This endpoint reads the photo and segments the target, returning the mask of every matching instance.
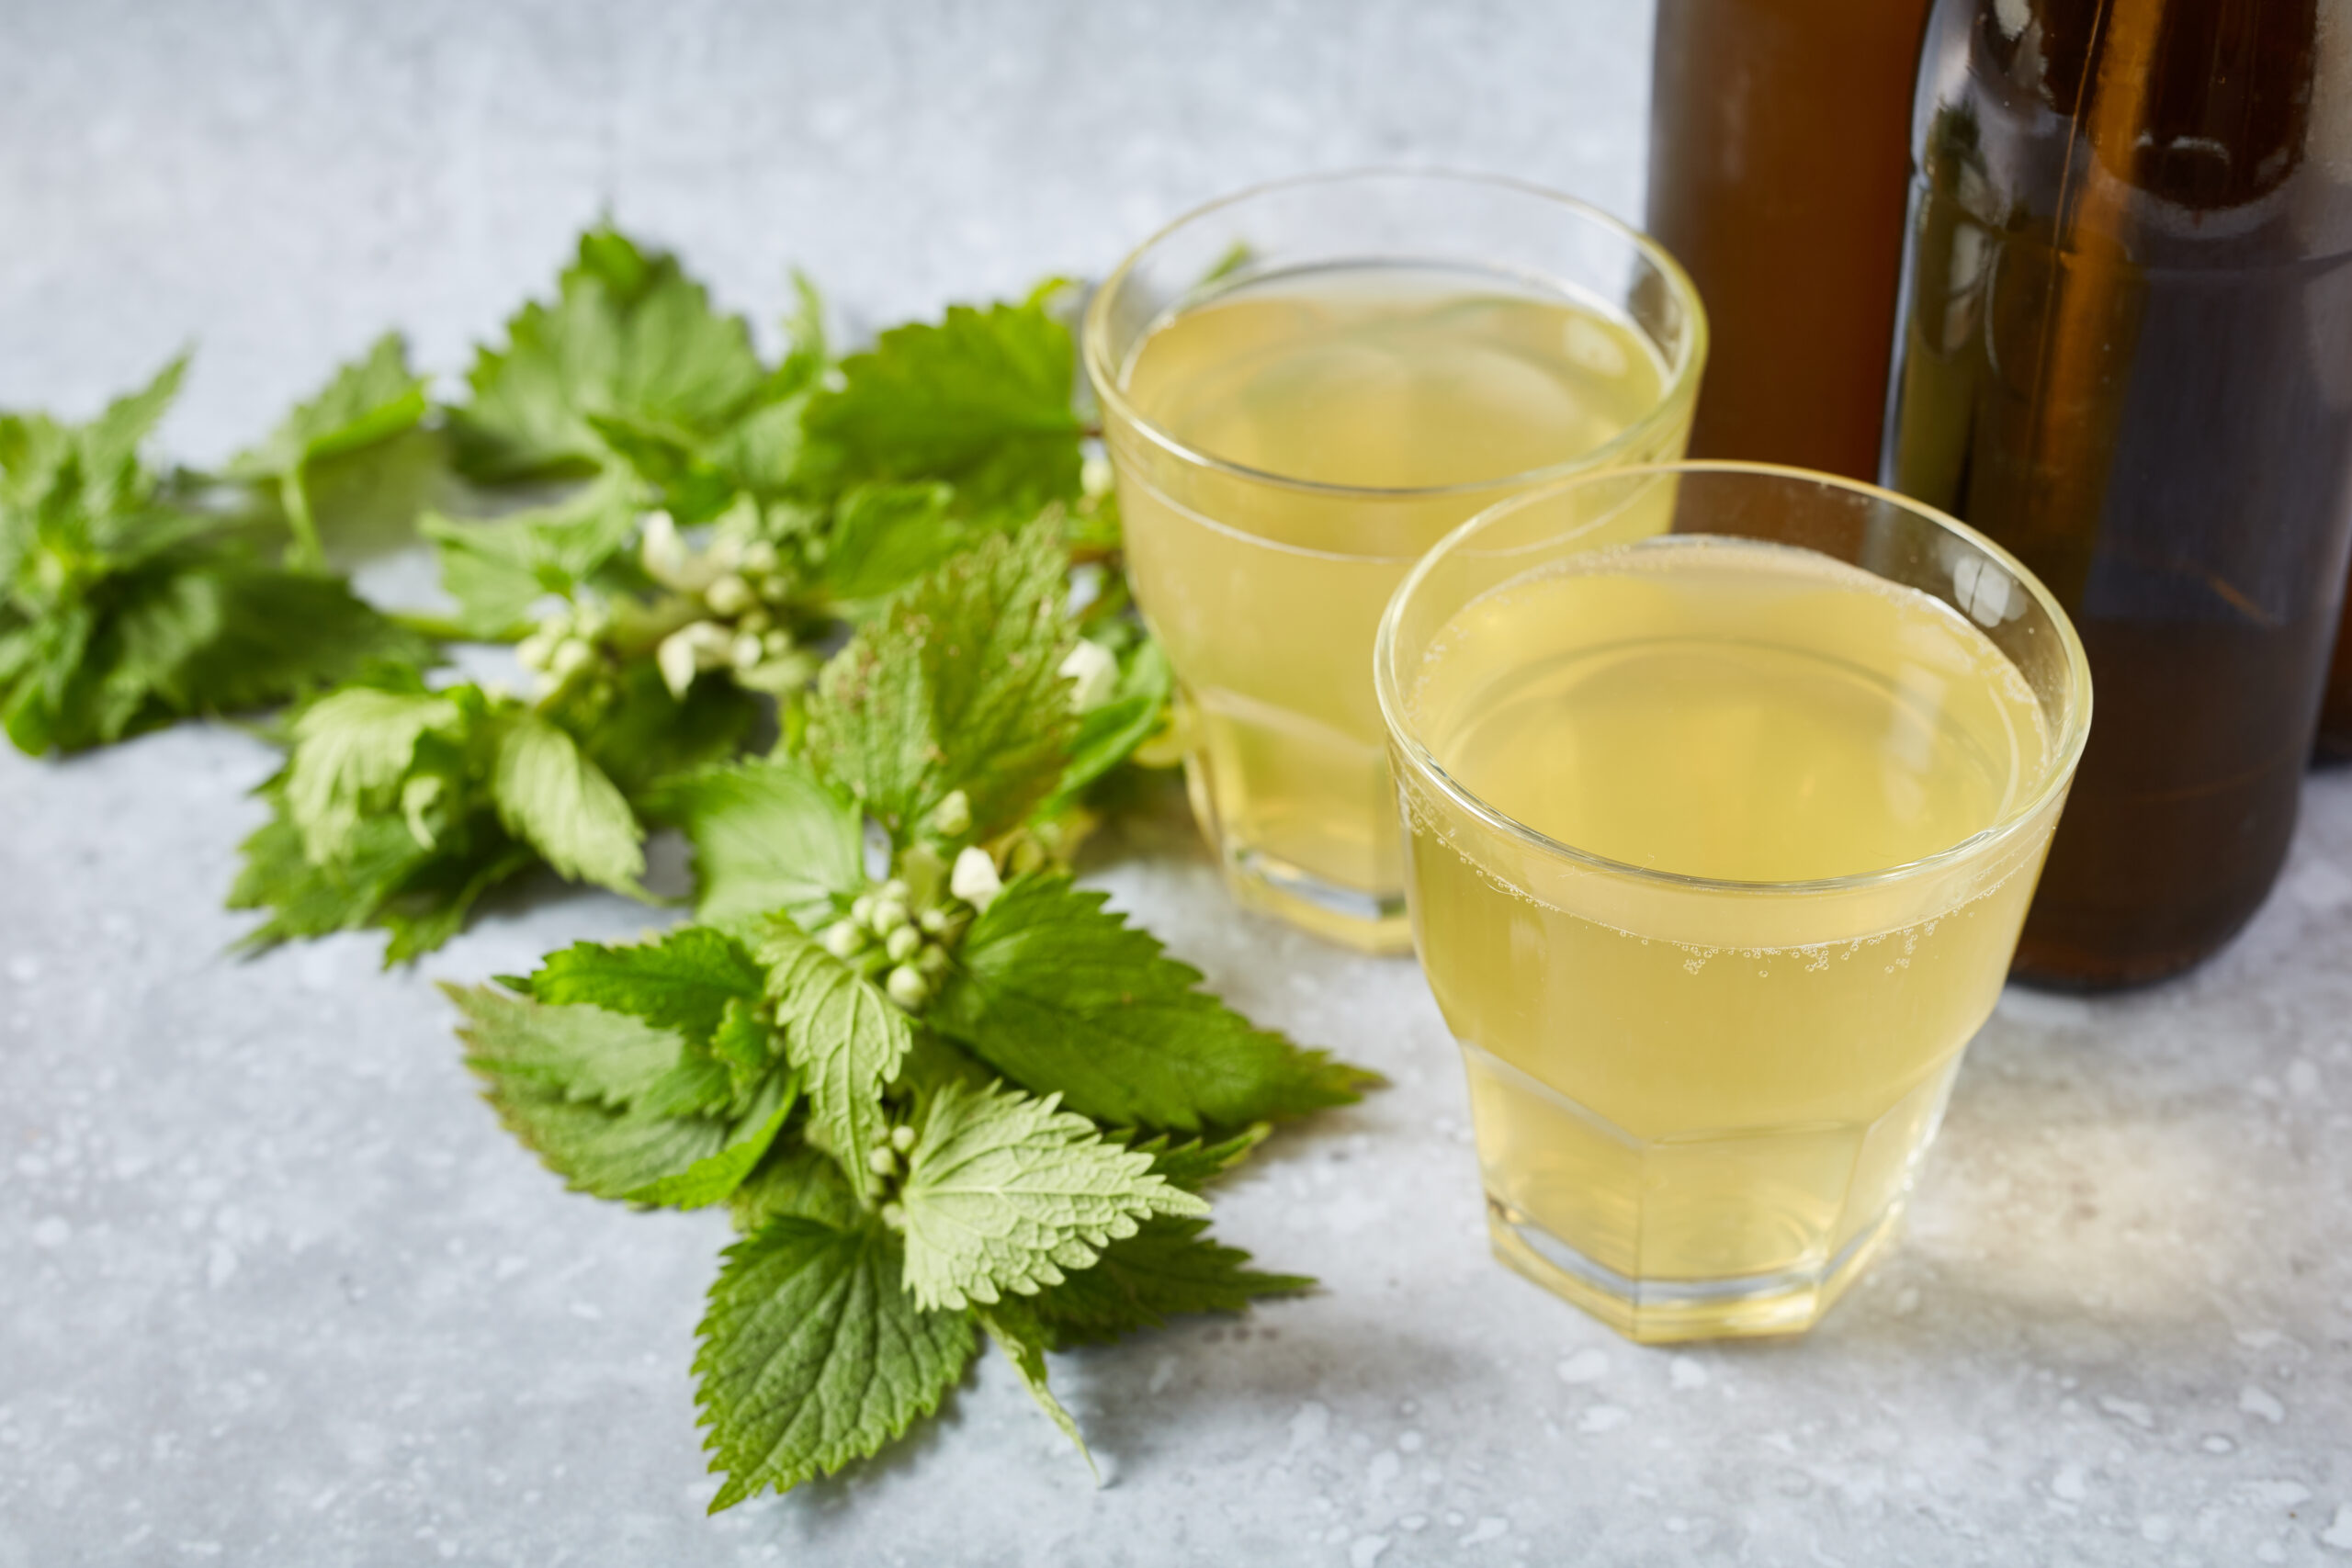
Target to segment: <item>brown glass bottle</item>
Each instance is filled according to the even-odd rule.
[[[2093,731],[2018,950],[2021,977],[2085,988],[2135,984],[2180,971],[2223,945],[2267,895],[2291,834],[2352,541],[2352,0],[1938,0],[1928,26],[1915,121],[1916,165],[1883,479],[1977,525],[2018,554],[2064,600],[2088,648],[2096,692]]]
[[[1654,57],[1647,227],[1690,272],[1708,310],[1711,355],[1690,445],[1690,456],[1777,461],[1870,479],[1876,471],[1905,206],[1911,86],[1928,0],[1659,0]]]
[[[2346,612],[2341,617],[2323,705],[2314,750],[2318,761],[2330,763],[2352,762],[2352,586],[2347,586]]]

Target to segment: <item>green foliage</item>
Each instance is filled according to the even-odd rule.
[[[951,1086],[933,1097],[926,1110],[900,1196],[907,1243],[907,1284],[919,1304],[928,1307],[994,1303],[1006,1293],[1030,1294],[1094,1263],[1105,1245],[1136,1235],[1138,1222],[1151,1215],[1204,1215],[1208,1206],[1152,1171],[1151,1156],[1108,1143],[1086,1118],[1057,1110],[1056,1096],[1036,1100],[1016,1093]]]
[[[0,414],[0,721],[14,744],[29,754],[85,749],[192,715],[233,711],[284,700],[380,661],[423,662],[431,649],[356,600],[340,581],[278,568],[261,558],[266,533],[243,513],[203,506],[189,481],[148,470],[138,452],[177,391],[184,358],[83,426],[63,425],[43,414]]]
[[[459,468],[469,477],[492,481],[582,476],[617,461],[633,468],[660,465],[665,457],[685,456],[718,436],[760,401],[769,383],[742,319],[715,312],[702,286],[688,278],[673,256],[646,250],[607,226],[582,234],[574,264],[561,274],[555,303],[527,303],[507,324],[504,348],[481,348],[468,378],[471,397],[450,414]]]
[[[768,986],[789,1062],[803,1075],[809,1100],[808,1138],[835,1158],[861,1199],[873,1199],[879,1178],[866,1164],[867,1153],[884,1140],[890,1127],[881,1092],[896,1077],[912,1040],[908,1016],[868,979],[829,953],[786,919],[778,917],[764,926],[757,955],[769,973]]]
[[[1070,1108],[1106,1122],[1192,1131],[1206,1126],[1235,1127],[1351,1102],[1370,1079],[1359,1070],[1295,1045],[1275,1032],[1258,1028],[1200,987],[1201,973],[1167,956],[1159,941],[1104,908],[1105,894],[1075,888],[1065,876],[1043,875],[1017,880],[974,922],[932,1017],[936,1026],[1008,1077],[1034,1090],[1060,1092]]]
[[[806,765],[790,757],[771,757],[675,777],[657,792],[651,806],[656,815],[681,827],[693,847],[698,919],[719,923],[744,921],[770,911],[781,911],[807,930],[822,923],[864,881],[859,815],[854,806],[829,788]]]
[[[977,1346],[968,1314],[921,1310],[900,1284],[901,1249],[898,1237],[870,1216],[839,1227],[796,1215],[782,1215],[728,1250],[701,1325],[695,1371],[713,1469],[727,1478],[710,1506],[714,1513],[769,1489],[782,1491],[876,1452],[934,1409],[962,1374]]]
[[[420,530],[437,547],[443,587],[458,605],[458,622],[473,637],[495,639],[525,622],[532,609],[548,595],[574,596],[597,581],[635,536],[638,514],[634,486],[609,479],[589,484],[556,504],[517,512],[489,521],[459,521],[436,513],[424,516]]]
[[[1047,310],[1049,289],[1019,305],[953,306],[940,323],[910,323],[881,333],[872,350],[842,360],[840,385],[813,397],[805,418],[810,447],[804,468],[831,484],[866,480],[943,480],[954,486],[961,507],[973,514],[1033,515],[1050,502],[1076,500],[1080,491],[1080,421],[1072,406],[1076,357],[1069,329]]]
[[[297,557],[315,563],[322,555],[310,485],[312,466],[382,446],[416,426],[428,411],[425,379],[410,370],[403,337],[391,332],[380,337],[363,358],[339,368],[322,392],[297,406],[262,443],[233,458],[228,471],[233,477],[269,484],[276,493],[294,535]]]
[[[1070,639],[1064,614],[1066,563],[1046,529],[1033,527],[1013,538],[994,537],[961,554],[894,603],[885,616],[865,626],[825,669],[808,709],[806,750],[817,767],[896,832],[904,832],[957,789],[968,798],[975,838],[989,838],[1017,822],[1053,790],[1065,763],[1074,726],[1059,666]]]

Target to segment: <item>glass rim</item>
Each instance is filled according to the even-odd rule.
[[[1186,464],[1235,479],[1334,499],[1390,502],[1443,498],[1566,479],[1600,465],[1653,434],[1680,406],[1694,400],[1710,346],[1710,324],[1698,289],[1679,263],[1654,238],[1590,202],[1512,176],[1434,166],[1366,165],[1261,181],[1192,208],[1167,222],[1133,248],[1091,292],[1081,317],[1080,357],[1099,400],[1160,448]],[[1481,479],[1433,486],[1382,487],[1340,484],[1284,475],[1220,458],[1180,439],[1140,412],[1128,398],[1107,355],[1108,309],[1118,289],[1147,254],[1183,228],[1229,207],[1285,190],[1387,179],[1484,187],[1535,199],[1622,239],[1663,277],[1683,306],[1692,329],[1679,361],[1667,366],[1668,378],[1657,401],[1645,414],[1601,446],[1562,462]]]
[[[1815,895],[1883,886],[1923,876],[1994,851],[2069,787],[2087,738],[2094,698],[2086,653],[2073,622],[2046,586],[2014,556],[1974,528],[1933,506],[1873,484],[1802,468],[1745,461],[1688,460],[1619,468],[1579,474],[1505,499],[1456,526],[1421,558],[1390,598],[1375,637],[1374,673],[1377,700],[1390,740],[1451,799],[1481,821],[1545,854],[1598,871],[1661,887],[1711,893]],[[1403,611],[1442,559],[1453,556],[1476,535],[1511,513],[1583,485],[1615,479],[1692,475],[1727,474],[1813,483],[1892,504],[1983,551],[2011,574],[2058,628],[2068,672],[2071,701],[2066,730],[2054,740],[2045,776],[2033,795],[1977,832],[1932,854],[1884,867],[1826,878],[1757,881],[1703,876],[1624,863],[1567,843],[1504,813],[1448,773],[1406,716],[1395,666],[1396,644]]]

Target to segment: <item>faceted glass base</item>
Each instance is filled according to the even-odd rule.
[[[1490,1195],[1487,1205],[1489,1231],[1497,1255],[1504,1263],[1634,1341],[1653,1344],[1702,1339],[1800,1334],[1815,1325],[1899,1227],[1900,1205],[1890,1209],[1819,1269],[1702,1280],[1632,1280],[1598,1263],[1544,1231]]]
[[[1244,849],[1227,854],[1227,878],[1238,903],[1276,916],[1329,941],[1376,955],[1410,953],[1413,940],[1402,894],[1383,897],[1331,884],[1265,853]]]

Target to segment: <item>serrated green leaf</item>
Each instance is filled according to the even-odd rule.
[[[1375,1077],[1252,1024],[1200,987],[1201,973],[1166,955],[1159,941],[1104,908],[1106,894],[1076,888],[1064,875],[1016,879],[969,928],[928,1020],[1006,1077],[1033,1089],[1059,1091],[1073,1109],[1106,1122],[1193,1131],[1206,1126],[1235,1127],[1354,1101]]]
[[[415,426],[428,409],[424,380],[408,368],[405,341],[395,332],[380,337],[362,358],[341,367],[316,397],[299,404],[266,439],[233,458],[229,470],[234,477],[273,483],[302,555],[314,562],[322,554],[306,474],[310,465],[384,443]]]
[[[504,349],[481,348],[468,377],[472,397],[451,413],[460,470],[476,479],[499,480],[591,472],[618,457],[594,425],[595,416],[671,428],[694,440],[719,434],[760,395],[765,378],[742,319],[713,310],[706,292],[665,253],[647,253],[613,230],[600,229],[582,235],[576,262],[561,275],[555,304],[528,303],[508,323]]]
[[[532,978],[532,996],[551,1005],[582,1004],[629,1016],[707,1046],[726,1017],[730,1002],[760,1000],[767,974],[740,942],[706,926],[685,926],[636,944],[612,945],[582,942],[547,955]]]
[[[830,919],[836,898],[851,896],[864,884],[860,813],[797,760],[779,756],[680,776],[662,784],[648,805],[652,813],[682,829],[693,847],[698,919],[732,922],[779,909],[806,928]]]
[[[651,659],[625,661],[608,695],[571,689],[546,707],[549,716],[581,738],[584,754],[631,800],[654,791],[672,777],[708,767],[738,754],[763,716],[762,700],[729,681],[697,680],[682,699],[672,694]]]
[[[337,579],[238,561],[222,563],[184,581],[184,591],[200,595],[195,613],[208,632],[174,663],[155,672],[154,688],[179,715],[229,713],[279,703],[345,680],[372,667],[422,668],[435,661],[435,651],[428,640],[389,621]]]
[[[780,1139],[729,1201],[737,1229],[747,1234],[760,1229],[771,1219],[788,1214],[842,1228],[860,1223],[864,1212],[838,1165],[825,1153],[799,1140]]]
[[[939,324],[913,323],[884,332],[870,351],[842,360],[840,384],[812,398],[805,420],[814,449],[807,467],[842,486],[863,480],[943,480],[954,485],[970,510],[1031,516],[1048,502],[1080,495],[1081,423],[1071,405],[1076,358],[1068,329],[1035,299],[1025,304],[950,308]]]
[[[1099,1485],[1102,1478],[1074,1417],[1050,1389],[1045,1358],[1050,1333],[1020,1298],[1012,1298],[974,1310],[978,1321],[1016,1370],[1032,1398],[1077,1449]]]
[[[828,535],[823,568],[825,583],[836,599],[854,607],[886,599],[928,573],[977,537],[972,525],[953,514],[953,488],[934,482],[863,484],[851,491],[836,508]]]
[[[595,1021],[577,1018],[531,1030],[517,1022],[514,1009],[545,1007],[537,1002],[517,1002],[503,1010],[486,1008],[479,993],[460,1000],[469,1021],[458,1032],[470,1048],[467,1058],[503,1123],[572,1188],[605,1199],[675,1207],[698,1207],[723,1201],[756,1165],[781,1129],[797,1089],[790,1072],[774,1074],[741,1115],[665,1115],[649,1111],[643,1103],[622,1109],[580,1092],[582,1085],[552,1083],[550,1063],[564,1043],[546,1037],[565,1027],[593,1032]],[[641,1068],[651,1052],[628,1044],[633,1067]],[[643,1071],[632,1071],[631,1088],[639,1087]],[[474,1019],[479,1010],[490,1023]]]
[[[1013,824],[1057,785],[1075,724],[1069,707],[1069,683],[1058,668],[1068,646],[1066,565],[1047,529],[1031,528],[1016,537],[997,536],[955,557],[893,604],[887,615],[865,626],[826,667],[808,710],[806,750],[815,764],[897,831],[912,825],[958,788],[969,801],[975,838],[987,838]]]
[[[1196,1138],[1176,1143],[1166,1134],[1131,1144],[1131,1148],[1152,1156],[1153,1169],[1173,1184],[1193,1193],[1243,1162],[1272,1131],[1269,1123],[1259,1122],[1230,1137],[1214,1142]]]
[[[1299,1293],[1315,1287],[1309,1277],[1263,1273],[1248,1268],[1250,1254],[1217,1243],[1205,1235],[1206,1222],[1197,1218],[1155,1217],[1143,1221],[1134,1235],[1110,1243],[1094,1267],[1069,1275],[1063,1282],[1041,1292],[1026,1303],[1057,1345],[1109,1341],[1129,1333],[1162,1328],[1170,1317],[1195,1314],[1240,1312],[1261,1296]]]
[[[642,833],[625,798],[608,777],[583,755],[570,735],[533,713],[516,716],[500,737],[492,784],[497,812],[507,830],[531,844],[558,874],[639,897],[643,868]]]
[[[1151,1171],[1151,1157],[1107,1142],[1087,1119],[1057,1110],[1057,1100],[950,1084],[928,1103],[899,1194],[907,1247],[907,1284],[920,1304],[928,1307],[994,1303],[1004,1293],[1029,1294],[1092,1265],[1109,1242],[1136,1235],[1138,1222],[1151,1214],[1205,1214],[1207,1205]]]
[[[1173,690],[1173,673],[1157,640],[1146,636],[1121,661],[1121,684],[1113,701],[1080,716],[1067,766],[1056,792],[1060,797],[1073,796],[1122,762],[1161,727]]]
[[[428,731],[455,729],[464,718],[456,702],[417,687],[400,691],[360,684],[334,692],[310,705],[295,719],[284,798],[308,859],[320,865],[345,858],[356,835],[363,810],[383,805],[381,798],[410,768],[419,741]]]
[[[899,1244],[888,1231],[869,1220],[845,1229],[784,1215],[728,1249],[698,1333],[697,1402],[714,1471],[727,1478],[709,1507],[715,1513],[766,1490],[783,1491],[876,1452],[937,1405],[961,1376],[977,1346],[968,1314],[920,1311],[900,1286]]]
[[[543,597],[576,594],[625,549],[636,533],[639,509],[627,484],[605,479],[554,504],[484,521],[461,521],[435,513],[425,515],[420,529],[437,549],[442,587],[458,604],[458,622],[480,637],[499,637],[525,620]]]
[[[876,987],[830,953],[788,920],[777,919],[764,925],[756,955],[769,972],[768,988],[785,1040],[787,1058],[800,1073],[809,1102],[808,1135],[813,1144],[836,1157],[861,1199],[872,1200],[879,1179],[866,1168],[866,1156],[890,1130],[881,1091],[896,1076],[911,1043],[912,1027],[906,1015]]]
[[[596,1006],[557,1004],[507,994],[489,986],[464,987],[444,983],[440,987],[468,1021],[458,1032],[472,1055],[492,1066],[501,1077],[570,1100],[623,1110],[642,1098],[679,1064],[682,1043],[676,1033]]]

